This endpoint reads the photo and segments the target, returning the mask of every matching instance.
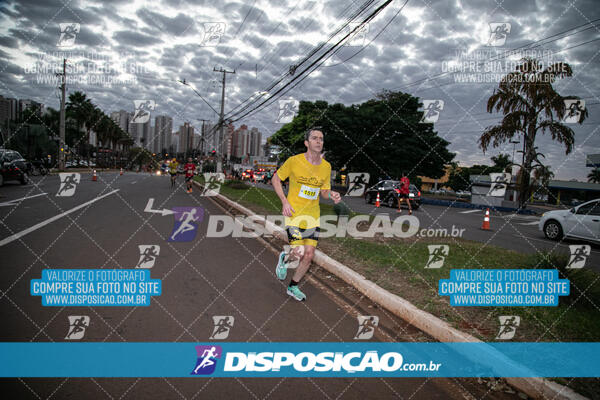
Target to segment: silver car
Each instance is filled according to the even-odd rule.
[[[591,241],[600,242],[600,199],[595,199],[582,204],[568,210],[557,210],[544,213],[540,219],[538,227],[548,239],[555,240],[559,240],[565,237],[569,237],[583,239]]]

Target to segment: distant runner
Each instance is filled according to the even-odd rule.
[[[318,128],[311,128],[305,134],[305,139],[304,143],[307,148],[306,152],[291,157],[277,170],[272,179],[274,189],[282,203],[282,213],[285,217],[285,223],[289,242],[292,249],[288,255],[284,251],[280,254],[276,270],[277,277],[281,280],[285,280],[289,264],[299,259],[299,264],[287,289],[287,294],[299,301],[305,300],[306,296],[298,287],[299,282],[307,271],[313,258],[318,239],[320,210],[319,203],[319,193],[324,199],[331,198],[337,205],[341,198],[339,193],[331,190],[330,184],[331,172],[331,164],[320,157],[323,146],[323,132]],[[287,199],[283,191],[282,183],[289,177],[290,184]]]
[[[196,170],[196,166],[193,162],[191,157],[189,157],[187,162],[184,167],[185,175],[185,179],[187,186],[187,193],[192,193],[192,181]]]
[[[176,159],[177,158],[173,158],[170,163],[169,166],[169,172],[171,176],[171,187],[174,187],[177,175],[177,171],[179,164]]]
[[[409,215],[412,215],[412,210],[409,198],[410,192],[410,182],[404,171],[400,180],[400,185],[398,193],[399,193],[398,200],[398,213],[402,212],[401,208],[401,204],[405,199],[409,210]]]

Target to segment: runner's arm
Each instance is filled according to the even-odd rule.
[[[323,189],[325,190],[321,190],[321,194],[322,198],[327,199],[331,198],[334,202],[335,204],[339,203],[341,199],[341,195],[337,192],[329,189]]]
[[[291,206],[284,193],[282,186],[281,180],[276,172],[272,179],[272,184],[276,193],[278,196],[282,204],[282,214],[285,216],[291,217],[295,210]]]

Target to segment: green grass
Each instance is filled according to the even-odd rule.
[[[522,320],[517,332],[521,334],[518,340],[561,341],[599,341],[600,334],[600,275],[588,270],[580,270],[566,273],[571,283],[571,296],[561,296],[557,307],[451,307],[448,302],[440,303],[437,288],[440,279],[449,279],[449,269],[491,269],[534,268],[562,268],[557,263],[566,263],[564,257],[546,254],[526,255],[493,246],[482,247],[481,243],[462,240],[449,239],[446,243],[451,247],[442,269],[425,269],[430,241],[424,240],[410,242],[395,240],[391,240],[385,244],[370,241],[351,239],[333,238],[328,240],[337,247],[343,247],[343,253],[333,256],[341,262],[352,262],[365,268],[360,272],[384,288],[394,292],[395,280],[413,286],[415,295],[405,292],[396,294],[409,299],[417,305],[457,326],[463,321],[465,313],[483,326],[482,321],[489,321],[489,331],[497,324],[499,315],[520,315]],[[483,340],[493,340],[497,332],[495,330],[487,336],[481,335]],[[435,244],[444,242],[437,239]],[[453,312],[452,308],[459,312]]]

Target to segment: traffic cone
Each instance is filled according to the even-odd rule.
[[[376,199],[375,207],[379,208],[380,206],[380,196],[378,191]]]
[[[93,171],[92,181],[97,181],[97,179],[96,170]]]
[[[484,230],[490,230],[490,219],[489,208],[487,208],[486,211],[481,229]]]
[[[123,173],[123,168],[121,168],[120,170],[120,174],[122,177]]]

